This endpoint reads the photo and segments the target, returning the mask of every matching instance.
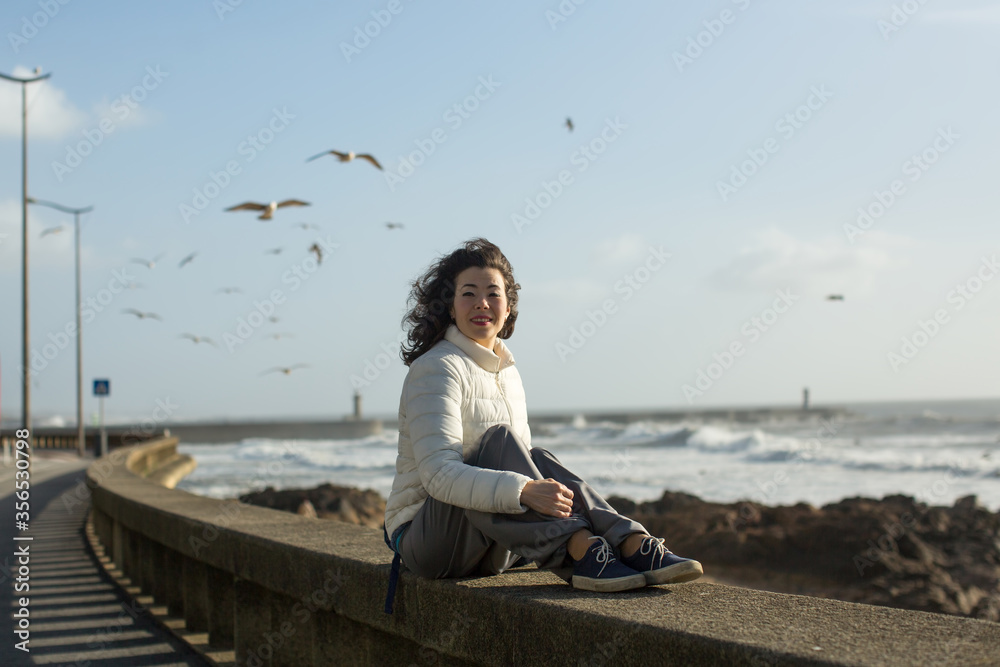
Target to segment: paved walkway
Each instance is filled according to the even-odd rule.
[[[153,622],[147,611],[130,600],[107,577],[86,546],[84,527],[90,499],[83,492],[84,471],[92,459],[79,459],[75,454],[34,454],[30,482],[30,530],[23,532],[15,528],[14,467],[0,467],[0,665],[68,665],[79,667],[205,666],[206,662]],[[14,647],[20,640],[15,634],[20,596],[29,597],[29,653]],[[15,551],[23,545],[29,545],[29,592],[14,592],[19,565]],[[14,536],[31,536],[32,541],[15,541]],[[74,503],[78,493],[88,500]]]

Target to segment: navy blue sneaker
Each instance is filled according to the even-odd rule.
[[[624,565],[615,558],[612,548],[605,538],[598,536],[588,538],[595,541],[581,560],[575,562],[571,582],[573,587],[577,589],[600,592],[614,592],[639,588],[646,585],[646,577],[641,573]]]
[[[647,536],[633,555],[629,557],[622,557],[622,562],[629,567],[643,574],[648,585],[688,582],[698,578],[703,574],[703,567],[698,561],[678,556],[665,547],[663,539]]]

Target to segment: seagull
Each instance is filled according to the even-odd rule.
[[[60,225],[60,226],[50,228],[46,229],[41,232],[40,237],[43,237],[47,235],[59,233],[65,230],[65,226]]]
[[[565,124],[569,131],[573,133],[574,127],[573,123],[571,119],[572,118],[567,117]]]
[[[301,223],[297,223],[297,224],[293,226],[307,230],[311,229],[320,230],[321,228],[314,224]]]
[[[127,314],[132,314],[136,316],[140,319],[144,319],[148,318],[162,321],[162,317],[155,313],[149,312],[142,312],[135,309],[124,309],[120,312]]]
[[[141,264],[145,266],[150,269],[153,269],[158,261],[164,257],[165,253],[161,253],[152,260],[148,260],[141,258],[133,258],[131,263],[136,263]]]
[[[192,340],[196,344],[204,342],[214,346],[217,346],[215,342],[211,339],[207,337],[201,336],[196,336],[192,334],[188,333],[184,333],[179,336],[180,338],[184,338]]]
[[[322,264],[322,250],[318,243],[315,243],[310,246],[308,250],[315,253],[317,260],[317,264]]]
[[[235,287],[224,287],[226,288],[221,288],[216,292],[226,294],[243,293],[241,288]]]
[[[293,199],[289,199],[281,202],[272,201],[268,204],[263,204],[252,202],[247,202],[225,209],[225,211],[235,211],[244,210],[263,211],[257,220],[271,220],[276,209],[289,206],[308,206],[312,204],[304,201]]]
[[[394,229],[403,229],[404,227],[403,223],[393,222],[386,222],[385,224],[387,228],[391,230]]]
[[[276,255],[280,254],[283,250],[283,248],[279,247],[271,249],[265,251],[265,254],[271,254]]]
[[[178,268],[183,268],[187,264],[191,262],[199,253],[195,252],[190,254],[180,261]]]
[[[280,372],[286,375],[290,375],[293,370],[300,368],[305,368],[309,366],[306,364],[297,364],[290,367],[276,367],[263,372],[259,375],[263,375],[274,372]]]
[[[306,160],[309,162],[329,154],[336,156],[340,162],[348,162],[357,159],[363,159],[368,161],[381,171],[383,168],[375,158],[369,154],[355,154],[353,151],[344,153],[333,150],[329,150],[311,157]]]
[[[831,294],[826,297],[826,300],[831,301],[844,301],[844,296],[839,294]]]

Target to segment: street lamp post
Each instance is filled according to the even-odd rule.
[[[52,74],[40,74],[40,67],[36,69],[33,77],[19,77],[0,73],[1,78],[21,84],[22,90],[22,321],[22,416],[23,428],[30,430],[30,365],[29,350],[30,342],[29,309],[28,254],[27,189],[27,114],[26,91],[27,84],[46,79]]]
[[[63,206],[59,204],[29,197],[26,202],[45,206],[74,215],[75,241],[75,273],[76,295],[76,361],[78,452],[80,456],[85,456],[85,432],[83,416],[82,348],[81,299],[80,258],[80,231],[79,218],[81,214],[93,211],[93,206],[75,209]]]

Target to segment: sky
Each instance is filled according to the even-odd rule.
[[[95,207],[80,218],[84,418],[94,419],[93,378],[109,378],[108,421],[344,417],[360,390],[366,414],[394,416],[406,370],[397,353],[410,283],[437,258],[471,238],[485,236],[503,249],[522,288],[516,332],[510,340],[532,412],[796,405],[807,386],[814,404],[1000,397],[1000,294],[996,172],[1000,7],[988,2],[722,0],[706,3],[592,2],[425,3],[403,0],[343,3],[206,0],[160,3],[12,0],[0,6],[0,72],[27,77],[37,66],[51,78],[28,86],[29,196],[71,207]],[[37,205],[29,209],[31,404],[35,421],[76,420],[73,216]],[[21,411],[21,85],[0,80],[0,412],[10,419]],[[279,208],[269,222],[231,205],[303,200],[311,206]],[[331,150],[373,154],[385,169],[363,162],[309,157]]]

